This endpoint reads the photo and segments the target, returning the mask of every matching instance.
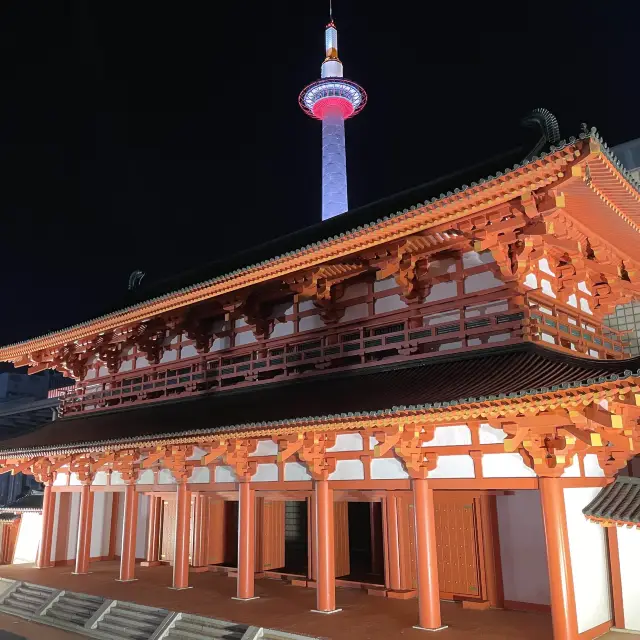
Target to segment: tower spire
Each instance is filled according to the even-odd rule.
[[[345,138],[344,121],[360,112],[366,103],[367,97],[364,89],[355,83],[343,78],[343,66],[338,56],[338,36],[332,13],[332,0],[329,0],[330,21],[325,30],[325,58],[321,66],[321,78],[305,88],[299,96],[299,104],[308,115],[322,121],[322,219],[325,220],[348,210]]]

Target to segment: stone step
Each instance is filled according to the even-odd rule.
[[[59,608],[51,608],[46,611],[46,617],[52,618],[58,620],[83,627],[88,618],[84,616],[68,612]]]
[[[114,637],[120,639],[147,640],[150,634],[145,631],[136,630],[122,627],[121,625],[109,623],[110,622],[104,620],[99,622],[98,623],[98,629],[103,632],[107,632]]]
[[[62,599],[61,599],[54,603],[50,610],[60,610],[72,615],[76,615],[86,620],[90,618],[96,610],[92,609],[88,609],[84,607],[79,607],[74,604]]]
[[[121,602],[119,602],[110,610],[109,615],[116,615],[121,618],[128,620],[143,622],[158,625],[162,622],[168,613],[154,612],[153,610],[137,609],[129,607],[123,607]]]
[[[101,603],[86,602],[75,598],[70,598],[65,595],[60,598],[55,604],[54,606],[61,605],[80,614],[87,615],[89,618],[101,605]]]
[[[100,607],[105,600],[103,597],[84,594],[72,592],[66,592],[63,597],[66,599],[71,599],[83,603],[87,606],[91,605],[95,605],[96,609]]]
[[[45,603],[48,599],[47,597],[43,597],[39,595],[24,591],[16,590],[11,595],[11,597],[17,600],[33,604],[37,606],[40,606]]]
[[[55,589],[29,583],[23,583],[19,588],[18,586],[18,591],[23,590],[30,593],[42,595],[42,597],[49,598],[55,593]]]
[[[233,623],[212,619],[194,619],[190,617],[184,617],[175,622],[174,629],[188,631],[194,633],[209,633],[213,631],[223,631],[228,633],[235,632],[240,632],[241,636],[246,631],[247,627]]]
[[[9,596],[4,602],[2,606],[4,610],[11,614],[20,615],[24,617],[30,617],[36,610],[37,612],[38,607],[25,606],[25,603],[19,601],[13,600]]]
[[[110,610],[103,620],[111,624],[115,624],[125,628],[131,628],[149,632],[149,636],[159,626],[162,621],[162,618],[158,621],[153,621],[139,620],[133,617],[119,615],[117,608]]]
[[[189,631],[182,629],[176,629],[174,626],[170,631],[167,637],[171,640],[240,640],[244,634],[244,631],[231,631],[227,629],[213,628],[196,632]]]

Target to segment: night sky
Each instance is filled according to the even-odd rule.
[[[49,2],[5,2],[0,9],[1,80],[0,105],[0,345],[31,337],[101,314],[125,294],[130,271],[141,268],[150,280],[180,271],[320,221],[321,124],[306,117],[296,104],[300,89],[319,76],[328,3],[323,0],[281,0],[277,2]],[[638,105],[637,15],[629,15],[633,2],[621,3],[619,14],[602,2],[599,16],[589,10],[590,3],[447,3],[399,1],[334,0],[334,12],[345,75],[366,87],[370,103],[347,127],[350,205],[356,207],[472,164],[518,145],[522,132],[518,121],[535,107],[547,107],[558,117],[563,138],[579,134],[581,121],[597,126],[611,145],[640,136]]]

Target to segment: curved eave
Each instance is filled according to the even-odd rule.
[[[0,348],[0,361],[15,362],[28,354],[115,330],[125,325],[141,322],[149,318],[247,287],[278,278],[394,240],[458,220],[511,200],[530,191],[554,184],[561,179],[570,164],[581,164],[604,155],[613,169],[617,183],[610,186],[615,192],[612,196],[626,214],[626,198],[635,198],[633,217],[640,223],[640,208],[637,204],[639,186],[619,164],[594,129],[590,135],[582,134],[579,139],[571,138],[551,148],[551,152],[488,177],[413,206],[337,235],[273,258],[149,300],[85,322],[35,338]],[[612,238],[617,243],[621,240],[617,235]],[[634,228],[628,225],[629,232]]]
[[[113,451],[173,445],[192,445],[221,438],[268,438],[305,431],[330,431],[379,428],[412,421],[418,424],[451,425],[471,420],[524,415],[534,416],[543,411],[580,407],[589,402],[595,402],[623,395],[637,389],[640,379],[640,370],[563,384],[557,387],[525,390],[521,392],[422,405],[399,406],[372,412],[354,412],[322,416],[312,416],[268,422],[239,424],[213,429],[199,429],[159,435],[95,441],[70,445],[59,445],[16,449],[0,450],[0,462],[20,458],[73,455],[102,451]]]

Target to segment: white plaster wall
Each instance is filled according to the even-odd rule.
[[[235,345],[240,346],[250,344],[256,342],[256,338],[254,334],[250,331],[245,331],[247,332],[238,333],[235,338]]]
[[[116,471],[112,471],[111,478],[111,485],[124,485],[125,483],[120,472]]]
[[[137,369],[144,368],[149,366],[149,362],[147,358],[145,357],[140,357],[136,359],[136,367]]]
[[[229,335],[224,337],[218,338],[213,341],[212,345],[209,351],[212,352],[229,348],[231,343]]]
[[[230,482],[236,482],[237,478],[231,467],[225,466],[216,466],[215,469],[215,482],[229,483]]]
[[[445,258],[441,259],[432,261],[429,266],[429,274],[433,277],[443,275],[449,273],[455,273],[457,269],[457,262],[455,258]]]
[[[93,497],[93,508],[90,553],[90,557],[95,558],[108,554],[102,552],[104,545],[105,529],[107,540],[107,548],[108,550],[109,528],[111,517],[111,502],[106,498],[111,498],[111,494],[104,492],[94,492]]]
[[[505,284],[500,280],[490,271],[487,271],[471,275],[464,278],[464,293],[471,293],[485,290],[497,287]]]
[[[394,277],[391,276],[386,279],[374,282],[374,292],[379,292],[394,288],[397,284]]]
[[[160,363],[165,363],[169,362],[174,361],[177,359],[177,350],[171,349],[165,351],[162,356]]]
[[[16,543],[13,563],[18,564],[35,563],[39,547],[42,528],[42,514],[34,513],[23,513]]]
[[[310,480],[311,476],[308,471],[306,467],[302,464],[298,462],[287,462],[284,466],[284,477],[285,481],[303,481]]]
[[[299,323],[300,331],[304,331],[321,328],[325,327],[325,324],[319,315],[315,314],[316,315],[307,316],[299,319]]]
[[[358,460],[338,460],[336,464],[336,470],[327,478],[330,480],[364,480],[364,467],[362,461]]]
[[[336,441],[334,446],[330,448],[327,448],[327,452],[354,451],[358,451],[363,450],[363,445],[362,436],[356,432],[351,434],[338,434],[336,437]]]
[[[149,504],[149,496],[142,494],[138,494],[138,509],[136,535],[136,544],[135,557],[141,559],[146,557],[146,543],[148,522]]]
[[[270,337],[274,338],[286,336],[293,334],[294,330],[294,325],[293,321],[288,321],[281,323],[276,323]]]
[[[373,459],[370,464],[371,478],[374,479],[406,479],[410,477],[399,460],[395,458],[383,458],[381,459]]]
[[[129,360],[125,361],[120,365],[119,372],[123,372],[130,371],[133,369],[133,360]]]
[[[494,428],[488,424],[482,423],[479,428],[479,440],[480,444],[502,444],[506,438],[506,434],[503,430]]]
[[[176,483],[175,479],[173,475],[169,469],[161,469],[158,474],[158,484],[174,484]]]
[[[191,476],[190,476],[187,483],[206,483],[210,482],[210,470],[206,467],[197,467],[193,469]]]
[[[536,475],[533,470],[525,465],[519,453],[500,453],[496,454],[484,454],[482,458],[483,477],[535,477]]]
[[[73,492],[71,496],[69,514],[69,525],[67,543],[66,559],[69,560],[75,559],[77,548],[78,525],[81,496],[80,492]]]
[[[72,473],[70,474],[70,478],[69,485],[72,486],[78,486],[82,484],[79,478],[77,473]]]
[[[550,604],[550,596],[545,536],[539,490],[515,491],[513,495],[497,496],[498,527],[503,580],[504,598],[511,601],[538,604]]]
[[[314,301],[312,300],[306,300],[299,302],[299,312],[302,312],[312,310],[315,308]]]
[[[264,463],[259,465],[258,463],[256,473],[251,479],[252,482],[263,482],[278,481],[278,468],[276,464],[272,463]]]
[[[55,562],[58,529],[59,527],[60,499],[60,494],[52,493],[55,502],[54,507],[54,511],[53,526],[52,537],[51,552],[50,559],[52,563]]]
[[[137,480],[137,484],[154,484],[154,473],[152,469],[147,469],[142,471],[141,472]]]
[[[435,469],[429,472],[428,477],[431,478],[475,478],[473,459],[468,455],[451,455],[447,456],[438,456],[437,465]]]
[[[68,474],[64,473],[58,472],[54,481],[53,486],[66,486],[67,482],[67,478]]]
[[[487,251],[477,252],[473,251],[464,253],[462,257],[463,259],[463,268],[467,269],[485,264],[490,263],[495,261],[490,251],[486,250]]]
[[[340,318],[339,322],[346,322],[366,317],[368,316],[368,303],[362,303],[360,304],[354,305],[347,307],[344,314],[342,318]]]
[[[124,494],[122,494],[118,503],[118,508],[117,521],[115,541],[115,555],[121,555],[122,549],[123,522],[124,518],[124,508],[125,504]]]
[[[448,282],[443,282],[434,284],[431,289],[428,296],[425,298],[425,302],[433,302],[454,297],[457,295],[457,282],[453,281]]]
[[[378,314],[392,311],[406,308],[406,303],[401,298],[399,294],[392,295],[377,299],[374,304],[374,312]]]
[[[640,632],[640,530],[636,528],[631,529],[623,528],[617,528],[620,563],[620,567],[623,603],[623,610],[626,629]]]
[[[584,458],[584,465],[585,477],[604,477],[604,472],[601,467],[596,454],[586,454]]]
[[[106,486],[107,484],[107,473],[103,471],[98,471],[95,475],[94,479],[92,483],[93,486]]]
[[[583,508],[592,501],[600,491],[601,487],[565,488],[564,495],[571,562],[575,595],[578,632],[582,633],[612,619],[607,543],[603,527],[586,519],[582,512]]]
[[[250,457],[261,456],[270,456],[277,455],[278,451],[278,444],[270,440],[260,440],[257,444],[255,451],[249,454]]]
[[[472,445],[470,428],[466,425],[453,425],[455,426],[437,427],[434,431],[434,438],[428,442],[423,444],[423,447],[442,446],[465,445]]]
[[[181,349],[180,357],[181,359],[185,359],[190,357],[194,357],[198,355],[197,348],[193,345],[189,345],[184,347]]]

